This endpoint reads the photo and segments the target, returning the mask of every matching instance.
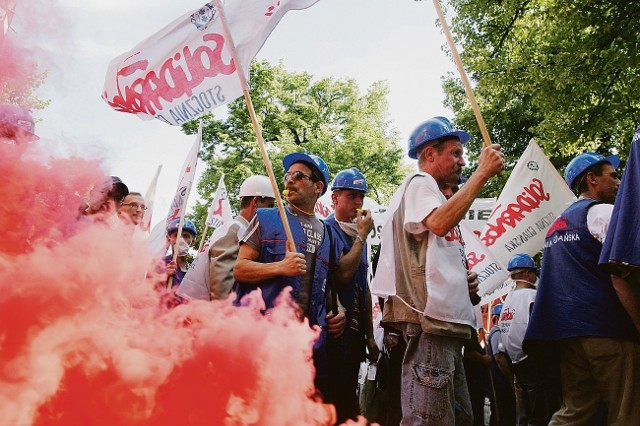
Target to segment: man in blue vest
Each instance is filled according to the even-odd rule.
[[[302,317],[307,317],[311,326],[318,325],[323,331],[313,347],[314,363],[316,370],[316,387],[325,394],[328,371],[326,344],[327,334],[334,326],[341,330],[344,326],[344,314],[327,318],[327,305],[328,279],[331,259],[337,264],[337,257],[323,222],[315,216],[314,210],[317,199],[326,192],[329,180],[329,171],[323,159],[315,155],[304,153],[292,153],[282,158],[285,171],[285,198],[289,205],[285,209],[297,251],[290,251],[287,247],[287,239],[278,209],[259,209],[242,240],[234,272],[237,283],[237,303],[242,304],[242,297],[260,287],[267,311],[272,308],[281,291],[288,287],[292,288],[292,297],[297,303]]]
[[[359,368],[368,350],[369,358],[372,363],[377,363],[379,351],[373,336],[372,307],[370,290],[368,285],[369,265],[369,257],[366,240],[373,227],[373,220],[370,211],[362,209],[365,195],[367,191],[367,183],[364,176],[356,167],[340,171],[335,177],[331,188],[334,211],[325,221],[335,237],[341,257],[338,281],[345,284],[337,288],[339,301],[346,311],[346,323],[345,332],[338,338],[330,343],[335,345],[336,350],[331,352],[331,395],[337,410],[338,422],[343,423],[349,418],[355,420],[359,413],[357,392]]]
[[[550,425],[581,424],[592,424],[602,403],[606,406],[608,414],[607,424],[631,425],[640,423],[640,334],[620,301],[617,291],[618,284],[597,264],[606,234],[614,202],[620,181],[616,171],[619,161],[617,155],[606,157],[593,153],[584,153],[573,159],[567,166],[565,179],[570,188],[580,194],[579,199],[566,209],[554,222],[546,236],[542,270],[532,314],[525,337],[523,347],[526,353],[535,353],[540,350],[559,354],[563,404],[551,419]],[[556,350],[549,345],[558,346]]]

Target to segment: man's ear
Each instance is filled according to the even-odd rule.
[[[320,197],[322,193],[324,187],[324,183],[320,181],[316,181],[318,182],[315,182],[315,188],[314,192]]]

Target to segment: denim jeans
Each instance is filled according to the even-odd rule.
[[[402,370],[402,406],[403,416],[401,426],[433,425],[444,426],[465,426],[473,424],[473,414],[462,361],[462,347],[465,340],[458,338],[441,336],[423,333],[419,325],[408,324],[405,333],[407,344]]]

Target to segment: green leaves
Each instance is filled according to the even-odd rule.
[[[493,141],[501,144],[509,162],[514,162],[524,150],[530,138],[534,137],[561,172],[567,162],[578,153],[591,150],[603,153],[617,152],[626,156],[635,127],[640,123],[640,98],[634,89],[640,87],[639,55],[640,6],[637,2],[533,0],[508,0],[497,2],[486,0],[461,1],[451,0],[450,4],[456,12],[453,29],[463,46],[462,61],[476,84],[474,90]],[[447,103],[456,113],[456,123],[459,127],[473,130],[476,145],[482,142],[458,77],[450,75],[444,81]]]
[[[391,126],[387,110],[388,87],[382,82],[375,83],[362,94],[355,81],[350,79],[337,80],[330,78],[314,79],[309,73],[291,73],[286,71],[282,64],[272,65],[263,61],[254,61],[250,71],[250,92],[276,178],[282,190],[283,171],[281,160],[286,154],[296,151],[307,151],[321,156],[329,166],[332,177],[341,170],[356,166],[364,173],[371,189],[370,196],[380,202],[386,202],[407,172],[400,165],[403,152],[398,143],[398,132]],[[239,99],[229,104],[227,119],[217,120],[209,114],[204,117],[202,160],[207,164],[204,175],[198,186],[198,190],[205,203],[210,203],[221,173],[225,172],[225,181],[232,203],[237,209],[239,202],[234,198],[243,180],[253,174],[267,175],[244,100]],[[206,205],[195,208],[199,223],[204,223]],[[197,123],[187,123],[182,127],[186,133],[196,133]]]

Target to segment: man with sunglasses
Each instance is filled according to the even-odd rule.
[[[282,290],[290,286],[292,297],[298,305],[300,316],[307,318],[311,326],[318,325],[322,331],[313,348],[313,356],[316,369],[316,387],[325,394],[328,369],[326,347],[327,334],[332,327],[344,327],[344,315],[327,318],[327,296],[330,265],[337,257],[325,225],[315,214],[315,205],[318,198],[326,192],[329,180],[329,171],[323,159],[316,155],[298,152],[289,154],[282,159],[285,170],[285,200],[288,204],[285,209],[295,244],[295,252],[287,249],[287,239],[278,209],[259,209],[242,240],[233,274],[237,282],[237,303],[242,305],[242,298],[259,287],[267,310],[271,309]]]

